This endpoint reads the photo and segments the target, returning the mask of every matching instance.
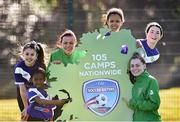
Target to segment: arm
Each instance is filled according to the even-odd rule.
[[[160,104],[159,88],[156,80],[154,78],[150,83],[149,87],[148,87],[146,95],[144,95],[144,100],[134,99],[132,98],[129,102],[130,107],[134,109],[145,110],[157,110],[159,108]]]
[[[22,85],[19,85],[21,98],[23,102],[24,108],[27,108],[28,106],[27,93],[26,95],[27,91],[27,90],[24,84],[20,84]]]
[[[48,67],[47,67],[48,69],[51,64],[52,60],[52,55],[51,53],[50,58],[48,63]]]
[[[21,120],[25,121],[25,119],[26,121],[28,117],[27,110],[28,106],[27,93],[26,95],[27,91],[26,88],[24,84],[20,84],[22,85],[19,85],[21,98],[24,106],[24,110],[22,112],[21,116]]]
[[[41,98],[37,96],[38,97],[33,98],[35,99],[33,100],[39,104],[44,105],[53,105],[62,106],[70,101],[69,100],[69,99],[53,100],[51,100],[41,99]]]
[[[143,45],[140,40],[141,39],[136,39],[136,45],[137,51],[144,59],[146,54],[146,53],[143,47]]]

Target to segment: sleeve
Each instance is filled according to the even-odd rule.
[[[48,69],[52,61],[52,54],[51,54],[48,65]]]
[[[38,96],[38,94],[34,91],[37,91],[30,88],[28,92],[28,95],[29,103],[33,103],[34,102],[34,98]]]
[[[22,76],[21,72],[21,68],[20,67],[16,67],[14,72],[15,84],[17,85],[24,84],[24,78]]]
[[[153,110],[157,110],[159,108],[160,104],[159,88],[158,85],[157,81],[155,79],[151,81],[146,93],[145,97],[144,95],[144,100],[137,99],[133,99],[133,97],[129,102],[130,108],[134,109],[145,110],[143,111]]]
[[[87,55],[87,51],[82,51],[80,55],[82,55],[79,57],[85,57]]]
[[[137,39],[136,42],[137,51],[145,60],[146,54],[146,53],[143,47],[143,45],[140,40],[142,39]]]

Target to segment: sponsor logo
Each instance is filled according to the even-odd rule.
[[[83,84],[83,96],[86,108],[91,111],[97,115],[102,116],[104,116],[111,112],[116,106],[119,100],[120,96],[120,90],[118,82],[112,79],[95,79],[87,81]]]

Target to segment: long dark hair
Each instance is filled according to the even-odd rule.
[[[32,41],[24,45],[23,49],[23,53],[25,49],[30,48],[35,50],[37,54],[37,61],[41,66],[41,67],[45,69],[46,67],[44,59],[44,51],[40,43],[36,43],[35,41]]]
[[[130,57],[129,64],[127,72],[129,76],[129,78],[132,84],[134,84],[136,81],[136,76],[133,75],[130,70],[130,63],[132,59],[139,59],[143,64],[147,64],[146,63],[143,57],[137,52],[135,52],[131,58]]]

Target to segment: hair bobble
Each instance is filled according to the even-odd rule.
[[[45,70],[41,67],[38,67],[38,70],[44,72],[45,74]]]
[[[39,45],[34,39],[31,43],[30,41],[30,44],[34,45],[35,49],[39,51],[40,49]]]

